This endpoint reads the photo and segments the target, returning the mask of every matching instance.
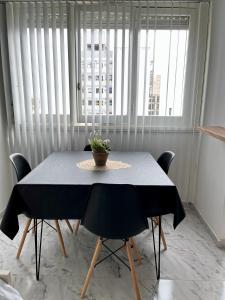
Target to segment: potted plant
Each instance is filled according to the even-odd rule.
[[[105,166],[106,164],[109,152],[111,150],[109,144],[110,144],[110,140],[108,139],[104,139],[100,136],[98,135],[94,135],[93,137],[89,139],[89,141],[92,151],[93,157],[95,161],[96,166]]]

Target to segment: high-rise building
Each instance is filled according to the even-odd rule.
[[[82,64],[82,75],[83,73],[82,84],[83,87],[82,92],[82,108],[84,114],[85,106],[85,91],[84,87],[85,79],[84,77],[86,73],[86,106],[87,114],[91,114],[94,112],[96,115],[101,114],[112,114],[112,106],[113,108],[112,99],[112,79],[113,69],[112,62],[113,56],[112,51],[108,51],[106,45],[102,43],[101,56],[101,66],[99,65],[100,57],[99,49],[101,44],[93,44],[93,50],[91,44],[87,44],[86,53],[86,63],[84,63],[84,55],[81,56],[83,57]],[[86,65],[86,71],[84,69]]]
[[[151,61],[150,69],[150,73],[149,94],[149,98],[147,112],[148,110],[148,115],[159,115],[160,103],[160,95],[161,79],[161,75],[154,75],[153,66],[153,61]]]

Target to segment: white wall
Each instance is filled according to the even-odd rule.
[[[225,239],[225,143],[211,137],[203,135],[201,143],[198,174],[196,200],[195,205],[199,212],[207,223],[216,236],[219,241]],[[211,47],[210,49],[209,70],[207,87],[205,113],[204,120],[204,125],[216,125],[225,126],[225,34],[224,36],[225,22],[224,14],[225,10],[225,0],[212,0],[212,6],[213,10],[212,17]]]
[[[0,73],[0,215],[3,210],[4,210],[9,198],[12,187],[12,184],[11,171],[8,157],[9,153],[8,146],[6,138],[6,121],[4,108],[2,104],[3,104],[3,96],[4,98],[2,83],[3,81],[1,71]],[[0,71],[1,69],[1,60],[0,62]]]

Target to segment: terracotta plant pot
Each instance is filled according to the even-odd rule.
[[[92,152],[93,156],[93,157],[95,161],[96,166],[105,166],[108,158],[108,154],[110,153],[100,153]]]

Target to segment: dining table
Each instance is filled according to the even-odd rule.
[[[173,214],[173,225],[175,229],[185,216],[185,212],[176,186],[164,172],[150,153],[146,152],[125,152],[110,151],[108,162],[108,167],[95,167],[92,158],[92,153],[83,151],[78,152],[53,152],[26,176],[14,186],[0,225],[0,230],[12,240],[19,230],[19,226],[18,215],[23,214],[35,220],[76,219],[82,219],[85,213],[85,209],[87,205],[90,188],[94,183],[117,184],[129,184],[135,186],[137,191],[139,200],[144,214],[148,218],[160,216],[160,227],[161,225],[161,216],[168,214]],[[37,234],[37,227],[35,229],[36,276],[40,266],[40,259],[41,245],[39,248],[39,257],[38,259]],[[160,275],[160,254],[158,260],[158,278]],[[160,253],[160,238],[161,230],[159,230],[159,255]]]

